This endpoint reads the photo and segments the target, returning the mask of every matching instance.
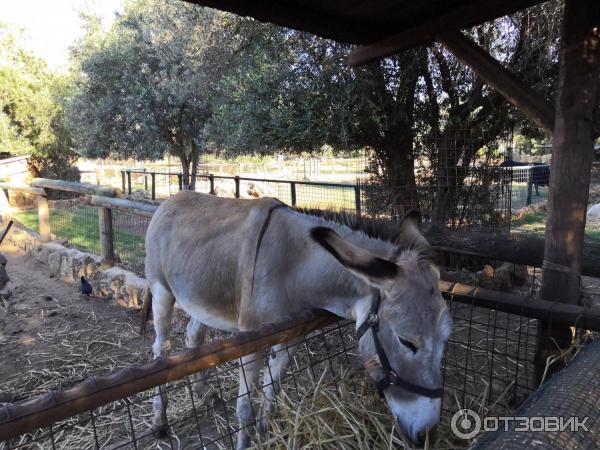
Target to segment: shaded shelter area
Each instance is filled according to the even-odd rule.
[[[191,2],[254,18],[258,20],[312,33],[325,38],[361,45],[349,54],[348,61],[351,66],[359,66],[419,45],[441,44],[459,60],[470,68],[486,83],[553,138],[553,161],[549,190],[549,212],[546,228],[543,268],[544,284],[541,294],[544,299],[577,304],[581,296],[581,268],[594,139],[600,135],[596,116],[600,94],[600,3],[596,0],[565,0],[562,20],[559,79],[554,105],[524,82],[520,77],[498,61],[462,31],[471,27],[543,2],[534,0],[423,0],[418,2],[405,0],[341,1],[321,2],[317,0],[305,0],[248,2],[243,0],[191,0]],[[572,338],[571,330],[566,328],[539,342],[539,367],[544,367],[543,361],[556,354],[557,345],[567,349]]]

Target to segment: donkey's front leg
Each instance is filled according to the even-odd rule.
[[[186,329],[186,346],[191,349],[200,347],[204,342],[208,327],[198,320],[191,317]],[[210,392],[213,389],[205,383],[207,371],[199,372],[192,376],[193,382],[193,390],[201,399],[206,392]]]
[[[260,429],[261,433],[265,434],[269,426],[270,415],[273,408],[274,400],[281,383],[281,378],[286,368],[289,364],[295,352],[297,351],[299,343],[304,338],[299,338],[288,344],[278,344],[273,346],[269,355],[263,377],[263,384],[264,402],[260,418]]]
[[[155,359],[169,352],[171,346],[169,336],[171,325],[171,320],[175,299],[171,292],[156,282],[152,287],[153,304],[152,305],[156,338],[152,347],[154,358]],[[154,415],[152,425],[152,430],[157,437],[164,437],[168,432],[168,423],[166,414],[167,398],[165,391],[165,385],[158,387],[153,402],[153,409]]]
[[[255,390],[258,380],[259,373],[264,364],[263,352],[248,355],[241,358],[241,365],[239,369],[239,389],[237,401],[237,408],[236,410],[239,421],[240,429],[238,433],[237,450],[244,450],[249,446],[250,440],[250,433],[249,429],[252,423],[256,421],[256,415],[253,408],[251,396]]]

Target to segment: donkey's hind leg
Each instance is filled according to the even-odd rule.
[[[256,420],[256,416],[251,397],[256,388],[260,371],[264,364],[264,352],[258,352],[250,354],[241,358],[241,364],[239,370],[239,389],[237,401],[236,410],[239,421],[240,429],[238,433],[237,446],[237,450],[244,450],[250,445],[250,427]]]
[[[169,336],[171,325],[171,320],[175,298],[171,292],[161,284],[156,282],[152,284],[151,288],[153,299],[152,305],[156,338],[152,347],[154,359],[167,354],[171,346]],[[167,398],[165,391],[165,385],[158,387],[153,403],[153,409],[154,415],[152,425],[153,432],[158,436],[163,436],[167,434],[168,430],[168,423],[166,414]]]
[[[303,338],[302,337],[285,344],[278,344],[272,347],[271,351],[267,359],[267,363],[263,377],[263,385],[264,401],[260,417],[260,429],[261,433],[265,434],[269,426],[269,421],[275,398],[280,387],[282,375],[289,364],[299,345]]]
[[[191,349],[199,347],[203,345],[208,327],[198,320],[191,317],[186,329],[186,346]],[[201,399],[208,391],[204,388],[207,386],[206,381],[208,371],[203,371],[205,372],[195,374],[192,378],[193,380],[193,390]]]

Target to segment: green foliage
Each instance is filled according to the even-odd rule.
[[[72,151],[70,136],[64,125],[63,99],[67,97],[70,89],[70,81],[68,77],[50,72],[44,61],[18,47],[14,35],[8,27],[0,25],[0,148],[14,155],[31,155],[31,168],[34,176],[45,176],[73,180],[79,177],[77,169],[72,167],[76,159],[76,154]]]
[[[212,114],[213,86],[227,68],[236,44],[236,36],[231,30],[237,25],[224,15],[180,1],[149,1],[133,0],[127,3],[124,13],[116,21],[109,33],[102,33],[97,19],[88,16],[88,33],[76,47],[74,57],[81,71],[69,110],[69,123],[76,137],[77,148],[86,155],[98,157],[133,157],[143,159],[158,159],[167,152],[180,158],[184,173],[184,184],[188,182],[187,172],[195,170],[199,153],[207,148],[206,126]]]

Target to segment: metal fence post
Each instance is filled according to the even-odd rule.
[[[128,195],[131,195],[132,193],[131,173],[131,171],[129,170],[127,170],[127,177],[128,191]]]
[[[151,174],[151,180],[152,188],[151,195],[151,199],[154,200],[156,199],[156,174],[157,173],[153,172]]]
[[[235,177],[234,175],[235,189],[235,196],[236,198],[240,198],[240,177],[236,175]]]
[[[291,194],[291,202],[294,207],[297,205],[296,190],[296,184],[295,182],[291,182],[290,184]]]
[[[355,209],[357,214],[360,215],[361,213],[361,191],[360,184],[359,186],[358,184],[354,186],[355,202]]]
[[[216,195],[214,180],[214,176],[213,174],[209,174],[208,177],[209,179],[210,189],[209,193],[212,195]]]
[[[42,242],[51,242],[51,235],[50,214],[47,194],[49,193],[44,188],[44,195],[37,196],[38,217],[40,238]]]
[[[116,261],[116,257],[114,253],[113,231],[112,218],[112,210],[109,208],[102,207],[98,208],[98,212],[100,237],[101,263],[103,268],[108,268],[113,266]]]

